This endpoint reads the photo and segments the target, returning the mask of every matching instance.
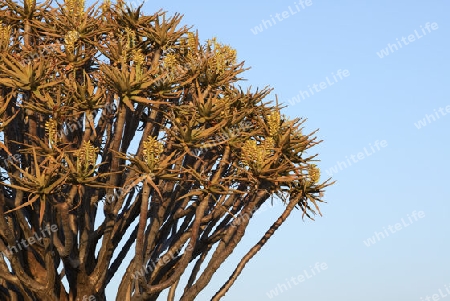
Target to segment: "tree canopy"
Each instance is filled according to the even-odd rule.
[[[202,43],[197,33],[180,24],[182,15],[167,16],[163,10],[149,15],[120,1],[114,4],[108,1],[86,8],[83,0],[67,0],[62,3],[0,0],[0,168],[0,300],[105,300],[106,289],[117,290],[117,300],[156,300],[165,289],[170,300],[194,300],[242,239],[254,213],[274,196],[285,203],[284,211],[255,246],[243,257],[230,277],[211,299],[220,300],[235,281],[248,261],[256,254],[296,207],[301,216],[311,218],[320,211],[318,205],[330,180],[321,182],[316,156],[306,152],[318,143],[315,133],[303,134],[303,118],[290,119],[282,114],[279,102],[265,101],[272,89],[244,89],[238,85],[245,65],[237,60],[236,50],[211,38]],[[121,284],[115,288],[109,288],[111,278],[120,273]],[[183,274],[187,278],[184,288],[177,287]]]

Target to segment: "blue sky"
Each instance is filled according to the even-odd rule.
[[[418,300],[446,300],[450,300],[450,229],[449,225],[450,195],[448,188],[450,176],[449,144],[450,112],[449,71],[450,3],[445,1],[388,0],[370,1],[329,0],[293,1],[150,1],[144,3],[144,12],[150,14],[162,8],[171,14],[178,12],[184,14],[183,24],[193,25],[203,41],[216,35],[217,39],[237,49],[239,58],[252,68],[244,74],[243,86],[263,87],[269,84],[286,107],[284,113],[292,117],[307,117],[306,129],[310,131],[319,128],[318,137],[325,141],[314,149],[319,155],[323,181],[331,173],[337,183],[326,191],[326,202],[321,208],[323,215],[314,221],[303,221],[297,210],[246,268],[223,300],[275,300],[280,301],[303,300],[389,301]],[[208,300],[229,276],[239,260],[281,213],[282,205],[275,202],[274,206],[257,215],[241,245],[212,280],[209,287],[196,300]],[[297,284],[290,278],[312,273],[315,263],[325,264],[327,268]],[[303,91],[315,88],[315,93],[298,102],[294,99]],[[113,299],[115,284],[108,288],[109,299]]]

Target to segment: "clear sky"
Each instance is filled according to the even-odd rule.
[[[327,203],[322,205],[323,217],[318,216],[315,221],[303,221],[300,212],[296,211],[269,242],[247,266],[236,283],[222,300],[246,300],[371,301],[450,300],[450,194],[449,190],[450,168],[450,93],[448,88],[450,77],[450,2],[442,0],[407,0],[387,1],[336,0],[224,1],[148,1],[144,4],[144,12],[149,14],[162,8],[171,14],[179,12],[185,15],[183,24],[193,25],[203,40],[216,36],[218,40],[237,49],[239,58],[252,68],[243,75],[249,80],[241,84],[262,87],[270,85],[286,107],[284,113],[292,117],[307,117],[306,129],[310,131],[320,128],[317,136],[325,141],[314,149],[319,153],[323,181],[331,175],[338,182],[328,189],[325,196]],[[242,244],[216,274],[209,287],[197,300],[209,300],[234,269],[238,261],[280,214],[283,205],[276,204],[257,215]],[[117,285],[109,285],[108,296],[112,301]]]

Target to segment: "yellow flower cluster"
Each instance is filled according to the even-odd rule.
[[[178,62],[176,55],[172,53],[169,53],[164,57],[163,62],[165,68],[170,69],[176,66],[177,66]]]
[[[65,9],[68,14],[76,18],[82,17],[84,16],[85,0],[65,0]]]
[[[236,64],[237,54],[236,50],[227,45],[224,45],[216,41],[216,37],[212,39],[207,41],[209,47],[213,46],[213,58],[216,70],[216,74],[220,74],[224,72],[229,65]]]
[[[127,61],[129,57],[129,50],[134,48],[135,47],[136,39],[136,35],[134,31],[128,27],[126,27],[125,30],[125,35],[119,34],[120,39],[122,43],[122,53],[121,62],[123,63],[127,62]]]
[[[26,0],[26,2],[25,2],[29,9],[33,7],[35,3],[35,0]]]
[[[47,132],[49,140],[50,145],[53,145],[57,140],[57,122],[53,119],[49,119],[45,124],[45,131]]]
[[[131,29],[127,27],[125,29],[127,41],[126,48],[129,49],[134,48],[135,46],[136,39],[136,35],[134,31]]]
[[[92,145],[91,145],[90,141],[84,141],[82,147],[78,150],[77,150],[75,154],[77,158],[77,172],[80,173],[85,173],[91,165],[95,165],[98,149]]]
[[[2,22],[0,20],[0,42],[2,45],[5,40],[6,44],[10,44],[9,43],[11,32],[11,26],[3,26]]]
[[[277,111],[273,113],[269,115],[268,114],[267,121],[269,129],[269,134],[270,136],[275,138],[279,133],[281,121],[281,117],[279,111]]]
[[[195,35],[191,32],[188,32],[187,45],[189,49],[195,49],[197,48],[197,44]]]
[[[308,168],[308,173],[312,183],[317,183],[319,181],[320,177],[320,171],[316,164],[310,164]]]
[[[143,142],[143,153],[144,159],[147,164],[147,165],[152,172],[156,164],[159,160],[160,156],[163,151],[163,144],[155,139],[154,137],[150,136],[149,136],[146,141]]]
[[[109,0],[104,0],[101,6],[101,8],[103,13],[109,9],[111,5],[111,1]]]
[[[271,137],[266,137],[263,144],[266,150],[267,155],[268,155],[272,154],[274,150],[273,150],[275,146],[275,142],[273,138]]]
[[[170,82],[174,81],[176,77],[186,72],[186,67],[180,64],[180,63],[176,54],[171,53],[167,53],[169,54],[166,54],[162,61],[162,69],[168,72],[166,79],[170,81]]]
[[[206,55],[209,62],[209,66],[211,71],[216,74],[223,74],[228,67],[236,63],[237,59],[237,54],[236,50],[227,45],[222,44],[218,42],[215,37],[206,41],[206,48],[207,50]],[[198,42],[197,38],[193,32],[189,32],[186,38],[180,41],[181,54],[185,55],[190,65],[197,65],[201,58],[197,52],[198,46]]]
[[[243,163],[248,166],[252,166],[254,164],[258,162],[261,162],[264,158],[264,154],[258,146],[256,141],[254,140],[247,140],[242,148],[242,151]]]
[[[138,50],[133,51],[133,54],[132,58],[134,62],[137,66],[142,66],[145,60],[145,56],[142,53],[140,49]]]
[[[65,46],[67,49],[70,52],[74,50],[74,46],[77,41],[78,41],[79,37],[79,33],[76,31],[68,31],[64,38]]]
[[[141,80],[143,68],[142,67],[145,60],[145,56],[142,53],[140,49],[138,50],[134,50],[132,55],[132,59],[134,63],[136,70],[136,78]]]
[[[257,140],[247,140],[242,148],[242,153],[243,163],[248,166],[252,168],[261,168],[268,157],[272,154],[273,150],[273,139],[269,137],[261,144],[257,144]]]

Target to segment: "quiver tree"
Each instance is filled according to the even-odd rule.
[[[291,120],[281,114],[279,105],[262,101],[272,91],[268,88],[252,92],[235,85],[244,69],[243,63],[238,63],[235,50],[212,39],[200,44],[197,34],[180,25],[181,15],[167,16],[162,12],[146,15],[119,2],[113,5],[108,2],[85,9],[83,0],[68,0],[63,3],[26,1],[22,4],[9,0],[0,0],[0,127],[1,131],[0,252],[0,300],[81,300],[87,296],[104,301],[106,288],[115,274],[120,274],[117,300],[155,300],[167,288],[169,300],[194,300],[241,240],[254,213],[274,195],[285,202],[285,210],[255,246],[242,259],[229,279],[211,299],[219,300],[234,282],[247,262],[254,256],[295,208],[308,218],[320,212],[317,205],[328,182],[320,183],[314,156],[307,156],[307,150],[320,142],[311,134],[302,133],[302,119]],[[177,288],[182,275],[186,276],[186,286]]]

